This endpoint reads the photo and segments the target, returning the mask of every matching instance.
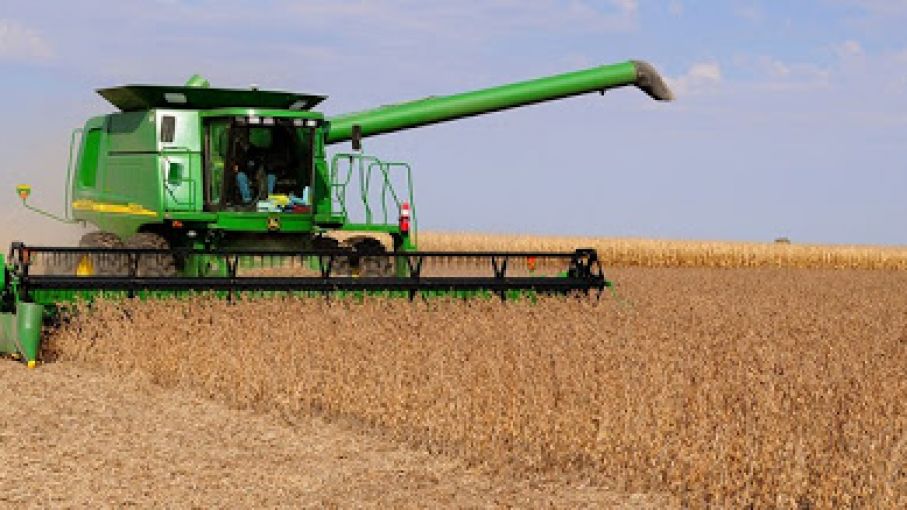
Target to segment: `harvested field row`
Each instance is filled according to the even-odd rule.
[[[302,417],[284,424],[264,414],[234,409],[179,389],[168,390],[137,377],[107,374],[70,363],[54,363],[32,371],[10,361],[0,361],[0,379],[9,390],[0,393],[0,508],[34,508],[315,508],[536,507],[663,508],[663,501],[638,495],[618,495],[593,487],[568,486],[555,480],[512,481],[464,466],[461,460],[432,455],[313,417]]]
[[[138,373],[163,385],[196,391],[238,407],[278,413],[290,419],[313,415],[356,423],[429,452],[443,452],[520,479],[528,474],[585,481],[623,493],[667,493],[684,506],[837,508],[842,507],[903,508],[907,503],[907,376],[907,273],[852,271],[653,269],[614,270],[627,302],[549,299],[537,303],[482,301],[340,301],[283,299],[234,303],[204,299],[98,304],[52,335],[47,356],[124,373]]]
[[[578,237],[551,237],[492,235],[428,232],[419,234],[419,248],[426,250],[448,250],[452,251],[473,250],[569,251],[582,247],[595,248],[607,266],[631,267],[700,267],[733,268],[772,267],[850,269],[907,269],[907,247],[895,247],[848,245],[814,245],[781,243],[683,241]]]

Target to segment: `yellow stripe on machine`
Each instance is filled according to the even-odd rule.
[[[158,216],[157,212],[146,208],[142,205],[133,203],[125,204],[121,204],[105,203],[82,199],[83,200],[77,200],[72,203],[73,210],[107,213],[136,215],[143,216]]]

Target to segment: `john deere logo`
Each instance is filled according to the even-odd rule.
[[[267,227],[269,231],[276,231],[280,229],[280,218],[278,217],[269,217],[267,221]]]

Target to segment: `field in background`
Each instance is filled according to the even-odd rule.
[[[485,301],[406,301],[276,300],[227,302],[204,299],[97,305],[51,336],[47,357],[128,374],[137,373],[162,385],[193,391],[236,406],[293,417],[314,415],[350,422],[431,452],[442,452],[523,480],[529,474],[595,484],[623,493],[671,494],[677,504],[689,507],[903,508],[907,503],[907,377],[907,273],[884,271],[761,269],[739,270],[623,268],[611,271],[626,301],[547,299],[537,303]],[[505,239],[498,245],[471,238],[485,249],[530,249]],[[466,246],[439,246],[423,237],[423,247],[458,249]]]
[[[596,248],[606,266],[633,267],[712,267],[716,268],[765,267],[883,269],[907,270],[907,247],[885,247],[850,245],[804,245],[792,243],[768,243],[705,241],[683,241],[580,237],[556,237],[428,232],[418,235],[419,248],[425,250],[452,250],[570,251],[582,247]]]
[[[825,245],[768,242],[694,241],[619,238],[571,237],[514,235],[445,232],[428,232],[418,233],[418,245],[421,250],[456,251],[572,251],[577,248],[595,247],[607,267],[695,267],[728,268],[773,267],[849,269],[882,269],[907,270],[907,246]],[[42,233],[15,237],[34,245],[75,246],[83,230],[71,229],[54,238]],[[330,235],[341,239],[363,234],[355,232],[337,232]],[[0,233],[4,252],[10,244],[10,233]],[[390,250],[390,239],[381,239]]]

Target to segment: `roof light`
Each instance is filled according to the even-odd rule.
[[[313,119],[310,119],[305,122],[305,123],[307,127],[317,127],[318,125],[318,121]]]
[[[187,98],[185,94],[177,92],[164,92],[164,98],[168,103],[175,104],[187,104]]]

